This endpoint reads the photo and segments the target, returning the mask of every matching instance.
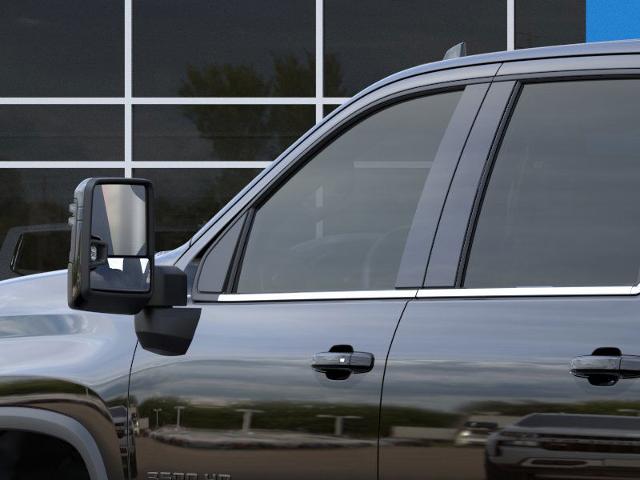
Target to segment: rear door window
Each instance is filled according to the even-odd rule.
[[[473,237],[464,278],[464,287],[473,288],[552,286],[587,286],[632,285],[637,284],[640,261],[640,79],[610,79],[527,84],[522,89],[494,163]]]

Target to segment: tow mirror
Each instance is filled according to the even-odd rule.
[[[154,237],[152,204],[153,194],[151,181],[139,179],[109,178],[89,178],[80,183],[74,193],[74,201],[70,206],[71,244],[68,268],[68,301],[71,308],[108,313],[134,314],[140,311],[152,298],[154,275]]]
[[[71,243],[68,270],[68,303],[71,308],[104,313],[135,314],[135,330],[141,346],[145,349],[161,355],[182,355],[187,351],[193,338],[200,316],[200,308],[172,308],[187,305],[187,275],[175,266],[154,266],[153,188],[151,181],[140,179],[108,178],[89,178],[80,183],[74,193],[74,202],[70,205]]]

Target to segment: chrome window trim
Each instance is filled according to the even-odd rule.
[[[220,294],[217,301],[224,302],[254,302],[277,301],[330,300],[357,299],[406,299],[415,298],[417,293],[417,289],[408,289],[404,290],[373,290],[351,291],[303,292],[277,293],[239,294]]]
[[[435,289],[420,289],[417,294],[417,298],[485,298],[508,297],[538,297],[547,296],[551,297],[566,296],[621,296],[637,295],[640,291],[640,286],[601,286],[579,287],[523,287],[503,288]]]
[[[450,298],[489,298],[512,297],[550,297],[573,296],[631,296],[640,294],[640,285],[633,286],[603,286],[581,287],[527,287],[463,289],[465,288],[377,290],[347,291],[305,292],[268,293],[246,294],[219,294],[217,301],[222,302],[258,302],[291,301],[340,300],[435,298],[445,299]]]

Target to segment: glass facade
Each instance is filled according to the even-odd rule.
[[[252,97],[281,96],[309,97],[314,95],[315,61],[315,5],[313,0],[135,0],[133,4],[133,47],[134,63],[133,80],[134,94],[138,96],[198,96],[229,96]]]
[[[550,45],[581,43],[585,41],[586,27],[586,0],[516,0],[515,7],[515,48],[529,48]]]
[[[122,176],[122,171],[117,169],[85,168],[62,169],[58,168],[41,168],[33,169],[19,168],[19,162],[16,167],[0,169],[0,203],[3,207],[0,212],[0,277],[4,279],[31,273],[66,268],[69,254],[70,230],[67,221],[69,217],[68,206],[74,190],[78,183],[89,176]]]
[[[124,9],[121,2],[110,0],[67,0],[60,2],[41,0],[21,0],[16,2],[3,2],[0,18],[0,57],[2,61],[2,74],[0,78],[0,97],[49,97],[53,96],[78,97],[118,97],[124,95]]]
[[[270,161],[314,125],[314,110],[312,106],[266,105],[171,105],[152,106],[142,105],[134,107],[133,118],[133,157],[142,161]]]
[[[157,183],[158,249],[170,249],[183,242],[300,135],[360,89],[395,71],[439,59],[452,44],[466,40],[470,54],[507,49],[615,38],[614,21],[598,22],[605,15],[632,18],[633,12],[608,8],[606,0],[355,0],[73,0],[59,2],[26,0],[6,3],[0,21],[0,57],[3,67],[0,90],[0,196],[4,208],[0,214],[0,279],[65,266],[68,235],[66,206],[77,183],[87,176],[143,176]],[[625,38],[636,36],[629,25],[623,28]]]
[[[89,161],[120,161],[124,146],[124,111],[122,106],[102,105],[0,105],[0,161],[31,161],[38,162],[71,161],[76,162]]]
[[[447,49],[463,40],[467,43],[469,54],[506,50],[507,26],[507,0],[462,1],[458,0],[407,0],[400,2],[392,0],[324,0],[324,51],[325,95],[332,97],[352,95],[372,83],[395,72],[417,65],[441,59]]]
[[[259,173],[260,169],[251,168],[233,169],[168,169],[134,169],[134,176],[148,179],[154,182],[156,222],[156,250],[169,250],[185,242],[237,193]]]

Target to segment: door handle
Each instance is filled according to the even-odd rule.
[[[323,373],[339,372],[354,373],[356,374],[370,372],[373,368],[375,359],[373,354],[365,352],[334,352],[330,351],[315,354],[312,360],[311,367],[316,371]]]
[[[588,379],[592,385],[605,386],[614,385],[619,379],[640,378],[640,356],[634,355],[623,355],[620,349],[608,347],[597,348],[591,355],[580,356],[573,359],[570,364],[570,371],[574,376]]]

